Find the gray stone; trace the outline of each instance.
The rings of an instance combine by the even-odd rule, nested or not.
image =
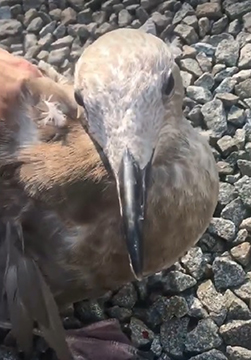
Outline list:
[[[88,29],[86,25],[82,24],[75,24],[73,25],[69,25],[68,28],[68,34],[74,37],[78,36],[82,39],[83,39],[87,40],[90,34]]]
[[[250,341],[251,335],[251,320],[233,320],[228,323],[221,326],[220,331],[220,333],[225,343],[228,345],[244,347],[244,348],[251,349],[251,345]]]
[[[186,352],[192,353],[197,352],[201,352],[213,349],[218,347],[222,344],[222,340],[218,334],[218,328],[216,324],[209,318],[200,320],[199,320],[198,324],[195,329],[189,332],[185,341],[185,346]]]
[[[235,239],[233,243],[234,244],[240,244],[245,242],[246,240],[247,242],[248,236],[248,231],[246,229],[243,229],[239,230]]]
[[[241,285],[234,289],[233,290],[234,293],[243,300],[247,302],[248,300],[250,303],[251,293],[251,272],[247,273],[247,280]]]
[[[246,44],[251,42],[251,34],[244,31],[242,31],[237,34],[236,39],[239,43],[241,48]]]
[[[184,349],[184,343],[186,339],[187,335],[187,330],[189,321],[189,317],[184,317],[180,319],[174,318],[165,322],[161,325],[160,332],[160,339],[164,350],[172,356],[177,357],[182,357]]]
[[[52,43],[54,39],[53,38],[52,34],[47,34],[38,41],[38,45],[39,45],[41,49],[48,50],[49,52],[49,47]]]
[[[228,27],[228,33],[233,34],[231,35],[235,36],[240,32],[242,27],[241,23],[239,19],[236,19],[231,22],[230,23]]]
[[[81,11],[77,14],[77,22],[80,24],[84,24],[86,25],[92,22],[93,21],[92,18],[92,13],[91,9],[88,8]]]
[[[1,346],[0,349],[0,359],[3,360],[18,360],[20,359],[20,355],[19,357],[18,352],[13,349],[9,347]]]
[[[134,317],[132,317],[130,321],[129,327],[131,331],[131,339],[133,344],[137,347],[141,346],[145,346],[149,344],[153,341],[154,337],[154,335],[153,331],[148,328],[142,321]]]
[[[201,302],[198,298],[192,295],[189,295],[185,297],[188,307],[188,314],[190,317],[194,317],[199,319],[208,317],[208,313],[207,312],[204,308]]]
[[[251,69],[244,69],[246,70],[242,70],[233,75],[233,78],[237,80],[238,83],[243,81],[249,78],[251,78]]]
[[[227,156],[233,152],[238,150],[238,148],[236,140],[230,136],[228,135],[226,135],[222,137],[217,141],[217,144],[223,156]]]
[[[53,50],[50,53],[48,59],[48,63],[55,66],[59,66],[63,64],[64,60],[69,56],[70,52],[70,48],[68,47],[64,47],[64,48]]]
[[[195,15],[191,15],[186,17],[182,20],[182,24],[183,23],[194,28],[195,29],[196,29],[198,24],[198,20],[196,16]]]
[[[216,59],[217,62],[226,64],[228,66],[235,66],[237,63],[239,56],[239,43],[236,41],[229,42],[228,40],[222,40],[219,44],[216,49],[215,55]]]
[[[240,69],[249,69],[251,66],[251,43],[248,43],[242,48],[240,52],[240,56],[238,65]]]
[[[232,35],[225,32],[225,33],[214,35],[211,36],[208,40],[208,42],[212,45],[216,47],[218,47],[218,46],[223,40],[227,40],[229,43],[235,41],[234,37]],[[224,45],[223,43],[222,45]]]
[[[127,9],[124,9],[120,11],[118,15],[118,23],[119,27],[125,27],[129,25],[132,21],[133,19],[131,15],[130,14]]]
[[[198,18],[205,17],[209,18],[210,19],[218,19],[222,16],[220,4],[212,2],[207,2],[203,4],[199,4],[196,9],[196,14]]]
[[[245,218],[242,222],[240,226],[240,229],[245,229],[249,231],[247,232],[251,232],[251,217],[246,217],[248,218]]]
[[[140,21],[142,25],[148,20],[149,16],[146,10],[140,6],[136,9],[136,15],[139,20]]]
[[[190,358],[190,360],[228,360],[224,354],[218,350],[213,349],[209,351],[208,351]]]
[[[232,291],[228,290],[227,290],[224,295],[226,303],[226,307],[228,311],[227,320],[227,321],[234,320],[249,320],[251,317],[251,312],[247,305],[246,306],[245,302],[238,298]]]
[[[251,177],[244,175],[246,176],[244,176],[234,184],[236,189],[238,192],[241,199],[246,206],[251,207]]]
[[[192,45],[192,47],[194,47],[198,53],[201,52],[205,53],[208,57],[210,57],[214,56],[216,49],[217,48],[211,45],[211,44],[200,42],[197,43]]]
[[[186,300],[183,297],[179,296],[173,296],[169,298],[171,299],[166,299],[165,304],[165,311],[161,313],[162,316],[164,321],[166,321],[174,316],[177,318],[181,318],[186,315],[187,315],[189,310],[188,307]]]
[[[197,247],[193,247],[188,251],[186,255],[181,258],[181,262],[189,274],[198,280],[202,278],[205,272],[207,263],[202,251],[201,248]]]
[[[251,11],[247,13],[243,16],[244,29],[248,32],[251,33]]]
[[[41,49],[41,47],[38,43],[38,45],[33,46],[29,48],[25,54],[25,58],[28,60],[32,60],[33,59],[37,56]]]
[[[21,15],[22,17],[23,10],[21,4],[16,4],[12,6],[11,6],[10,10],[11,12],[11,16],[12,18],[16,18]]]
[[[201,104],[204,104],[210,101],[213,97],[210,91],[207,89],[203,87],[199,86],[188,86],[186,91],[188,96],[195,101]]]
[[[58,39],[65,36],[66,32],[66,26],[62,24],[61,24],[54,30],[53,35]],[[71,26],[75,26],[73,25],[69,25],[68,27],[68,31],[69,35],[73,35],[69,32],[71,32]]]
[[[237,192],[234,187],[234,186],[228,183],[224,182],[220,182],[219,190],[219,194],[218,201],[221,206],[225,206],[237,197]],[[225,226],[224,223],[221,223],[222,228],[223,227]],[[217,219],[216,217],[215,219]]]
[[[198,78],[195,82],[194,85],[197,86],[202,87],[206,89],[211,90],[214,85],[214,79],[212,75],[208,72],[209,73],[205,73]]]
[[[209,225],[208,230],[210,234],[218,236],[223,239],[230,242],[234,239],[236,232],[236,228],[233,222],[229,220],[226,219],[213,217]]]
[[[112,298],[113,305],[116,305],[130,309],[134,306],[137,300],[137,294],[133,284],[127,284],[118,291],[118,293]]]
[[[95,30],[95,35],[98,37],[108,32],[113,30],[115,28],[114,25],[107,22],[104,23],[98,27],[96,31]]]
[[[83,321],[84,323],[86,322],[93,321],[91,322],[105,320],[106,318],[104,306],[102,300],[90,300],[88,301],[82,301],[77,303],[74,307],[75,307],[75,311],[79,320]]]
[[[192,15],[194,14],[194,10],[192,6],[189,4],[185,2],[186,3],[183,3],[180,9],[174,14],[173,21],[172,20],[173,25],[177,25],[179,23],[187,16]]]
[[[182,70],[187,71],[194,75],[196,77],[198,77],[202,75],[202,71],[197,61],[193,59],[187,58],[188,59],[183,59],[180,61],[180,65]]]
[[[224,93],[216,93],[216,98],[222,101],[224,105],[224,107],[229,108],[238,103],[239,97],[231,93],[226,93],[222,92]]]
[[[220,19],[214,22],[212,26],[211,33],[212,35],[217,34],[219,34],[223,32],[227,26],[228,24],[228,17],[225,15],[223,15]]]
[[[86,0],[68,0],[69,5],[77,11],[81,11],[85,6],[86,4]]]
[[[0,37],[5,37],[12,36],[21,35],[23,29],[22,24],[18,21],[13,19],[9,20],[8,20],[2,19],[4,20],[0,20]]]
[[[56,27],[57,22],[55,20],[46,25],[40,30],[39,35],[41,37],[42,37],[48,34],[49,33],[53,33]]]
[[[221,213],[221,217],[225,219],[231,220],[235,225],[238,229],[238,227],[242,221],[246,216],[247,215],[247,211],[241,199],[238,197],[229,203],[225,206]]]
[[[26,34],[24,38],[24,50],[25,52],[28,51],[29,48],[36,45],[37,43],[37,38],[35,34]]]
[[[198,42],[198,36],[193,27],[189,26],[185,24],[179,24],[175,27],[174,32],[174,33],[178,35],[189,45],[195,43],[197,40]]]
[[[201,52],[196,55],[196,59],[198,62],[200,67],[203,72],[211,72],[212,66],[212,61],[202,52]]]
[[[234,261],[233,261],[226,257],[216,257],[216,258],[213,263],[212,268],[214,275],[214,279],[216,288],[219,289],[224,289],[231,288],[235,287],[244,283],[245,279],[245,273],[242,267]]]
[[[171,24],[171,18],[168,17],[159,13],[159,12],[156,11],[152,13],[151,18],[154,22],[156,26],[157,30],[157,31],[162,32],[167,26]]]
[[[235,2],[231,4],[225,8],[226,14],[231,18],[229,19],[234,19],[239,18],[246,14],[247,12],[251,11],[251,5],[250,0],[246,0],[246,1],[239,2]]]
[[[37,17],[33,19],[28,26],[27,29],[28,32],[37,33],[39,33],[42,28],[44,25],[43,20],[39,17]]]
[[[224,161],[218,161],[217,163],[217,167],[220,175],[230,175],[234,173],[234,170],[232,166],[230,166],[230,164]]]
[[[215,64],[212,69],[212,75],[216,76],[216,75],[225,69],[226,69],[226,65],[222,64]],[[223,78],[219,81],[221,81],[225,78]],[[238,72],[238,69],[237,70]]]
[[[250,360],[251,358],[251,351],[242,347],[236,346],[227,346],[226,348],[226,352],[229,358],[229,360]]]
[[[42,4],[43,4],[44,0],[23,0],[23,8],[25,12],[29,10],[30,9],[39,9]]]
[[[191,121],[192,123],[195,127],[200,126],[201,126],[203,118],[202,115],[201,110],[201,106],[199,105],[196,106],[195,105],[189,113],[188,112],[188,117]]]
[[[71,8],[69,7],[65,9],[61,12],[61,23],[66,26],[70,24],[75,23],[77,19],[77,13]]]
[[[101,10],[99,11],[97,11],[93,12],[92,16],[92,20],[96,23],[98,24],[96,25],[100,25],[108,20],[108,13],[104,12],[106,11]]]
[[[47,62],[48,56],[49,56],[49,52],[45,50],[41,50],[43,51],[40,51],[36,57],[38,61],[42,60],[46,62]]]
[[[185,71],[183,71],[181,70],[180,74],[181,74],[183,85],[186,88],[192,84],[193,80],[193,75]]]
[[[207,17],[203,17],[199,19],[198,24],[199,30],[199,34],[200,38],[203,38],[207,35],[205,34],[208,34],[210,30],[210,21]]]
[[[198,298],[204,306],[209,312],[218,313],[219,313],[224,309],[225,305],[225,300],[224,296],[215,289],[214,285],[211,280],[207,280],[199,285],[197,291],[197,296]]]
[[[244,128],[240,128],[236,130],[234,137],[234,139],[236,143],[238,150],[243,150],[244,148],[245,143],[246,139],[246,132]],[[244,150],[243,153],[239,152],[239,158],[246,158],[246,155]]]
[[[61,38],[57,40],[51,44],[51,48],[52,50],[64,48],[62,47],[68,47],[70,48],[72,44],[74,39],[73,38],[72,36],[68,35],[66,36]]]
[[[62,14],[62,10],[57,8],[58,9],[54,9],[49,12],[49,15],[53,21],[54,20],[59,21],[61,18]]]
[[[227,131],[227,125],[226,114],[223,105],[221,101],[217,99],[212,99],[214,100],[210,101],[202,106],[201,111],[204,118],[205,123],[208,129],[213,131],[215,136],[219,138],[220,137]]]
[[[251,246],[249,242],[244,242],[240,244],[231,249],[230,252],[234,259],[243,266],[247,266],[250,262],[251,248]]]
[[[179,271],[171,271],[166,275],[165,279],[164,286],[165,291],[176,292],[182,292],[192,287],[196,284],[196,280],[194,278]]]
[[[4,19],[8,20],[11,19],[11,10],[9,6],[4,6],[0,7],[0,19]]]
[[[228,115],[227,116],[227,121],[233,124],[233,125],[240,126],[244,125],[245,121],[245,115],[244,110],[234,105],[230,108]]]
[[[229,93],[233,91],[234,87],[236,84],[236,80],[231,78],[225,78],[217,88],[215,89],[215,93]]]
[[[246,175],[250,177],[251,177],[251,161],[243,159],[239,159],[237,162],[237,164],[239,168],[242,175],[242,176]]]
[[[238,67],[234,66],[235,67],[228,67],[221,70],[216,74],[215,75],[215,81],[217,82],[221,82],[225,80],[227,78],[229,78],[233,80],[237,80],[235,79],[233,79],[233,75],[237,73],[238,71]]]
[[[162,346],[160,340],[160,336],[155,336],[152,342],[150,350],[151,350],[154,354],[155,355],[159,357],[161,355],[162,351]]]
[[[117,306],[113,306],[107,310],[108,314],[110,317],[115,318],[122,322],[128,321],[131,317],[132,315],[132,311],[129,309],[128,309],[121,307]]]
[[[241,176],[240,173],[236,173],[238,174],[231,175],[227,175],[226,177],[226,181],[232,184],[233,184],[240,179]]]

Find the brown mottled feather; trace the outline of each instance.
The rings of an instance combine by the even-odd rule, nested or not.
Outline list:
[[[125,245],[123,241],[117,193],[113,178],[102,163],[100,155],[78,121],[75,120],[76,108],[73,98],[72,84],[52,82],[59,79],[36,79],[25,84],[23,96],[15,109],[11,109],[9,116],[0,122],[0,219],[5,225],[8,220],[12,224],[18,221],[22,229],[26,254],[36,265],[50,290],[47,295],[53,295],[57,304],[61,307],[73,302],[102,295],[107,291],[133,280]],[[214,210],[218,193],[218,179],[213,157],[209,148],[182,118],[182,82],[175,67],[174,74],[178,89],[167,109],[168,125],[161,134],[152,165],[152,176],[149,187],[147,217],[144,226],[144,275],[147,276],[170,266],[189,248],[194,244],[207,227]],[[61,127],[40,122],[44,107],[43,96],[47,96],[53,90],[53,100],[58,101],[67,121]],[[47,339],[52,347],[58,348],[60,339],[53,336],[62,333],[56,317],[55,326]],[[0,283],[1,272],[5,266],[4,256],[0,248]],[[37,95],[32,96],[33,106],[25,98],[29,93]],[[57,314],[54,306],[54,314],[48,313],[50,319]],[[28,346],[23,340],[24,348]]]

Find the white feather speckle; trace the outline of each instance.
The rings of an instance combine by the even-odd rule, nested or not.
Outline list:
[[[55,126],[59,128],[63,127],[66,125],[67,121],[65,114],[61,111],[59,107],[59,103],[51,101],[51,97],[50,96],[48,100],[44,99],[43,101],[47,107],[48,111],[44,111],[43,114],[43,121],[42,119],[43,125],[51,125]]]

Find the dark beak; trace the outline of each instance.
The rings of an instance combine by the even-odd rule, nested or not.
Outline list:
[[[128,149],[124,153],[121,163],[118,176],[118,186],[124,234],[130,261],[131,268],[136,279],[140,280],[142,278],[143,268],[143,228],[146,211],[146,206],[147,186],[148,184],[151,166],[151,160],[143,170],[141,170],[138,164]]]

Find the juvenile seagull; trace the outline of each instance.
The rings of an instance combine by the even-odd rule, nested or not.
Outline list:
[[[83,125],[89,135],[97,145],[112,170],[116,183],[125,238],[131,266],[134,275],[137,279],[168,267],[191,246],[195,244],[207,227],[216,205],[218,193],[218,176],[215,162],[208,144],[192,127],[182,114],[183,88],[180,73],[172,54],[171,47],[155,36],[142,30],[120,29],[109,32],[101,37],[85,50],[76,65],[74,82],[75,98],[79,106],[83,108],[85,116]]]
[[[189,124],[182,114],[183,88],[179,70],[173,59],[171,47],[156,37],[141,30],[124,30],[120,29],[104,35],[86,49],[77,64],[75,76],[75,97],[82,110],[80,118],[85,131],[76,119],[77,109],[72,85],[64,83],[55,75],[55,82],[47,78],[34,79],[29,81],[15,109],[11,109],[6,119],[0,119],[0,286],[3,290],[3,301],[0,305],[0,320],[3,325],[10,320],[14,334],[21,348],[27,351],[31,348],[31,333],[35,320],[38,324],[50,346],[54,348],[60,360],[69,360],[70,356],[56,309],[80,300],[97,297],[128,282],[154,273],[169,267],[190,247],[196,242],[208,226],[217,202],[218,188],[218,176],[214,159],[208,144]],[[131,359],[135,352],[112,322],[101,322],[90,328],[71,331],[66,338],[69,347],[76,359],[109,360]],[[27,88],[31,95],[32,103],[28,102]]]

